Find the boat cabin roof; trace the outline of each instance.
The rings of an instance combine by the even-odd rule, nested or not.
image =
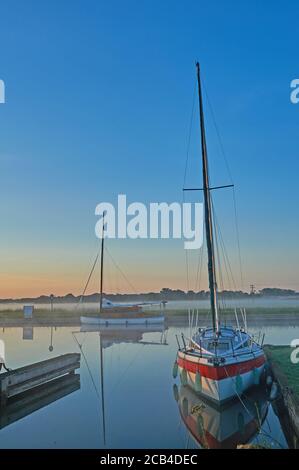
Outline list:
[[[218,356],[231,354],[233,352],[244,352],[245,348],[252,350],[252,337],[248,333],[243,330],[237,330],[231,326],[221,326],[219,335],[216,339],[213,328],[199,328],[198,333],[193,338],[193,344],[196,345],[201,352],[210,355],[216,355]],[[253,346],[255,349],[255,342]]]

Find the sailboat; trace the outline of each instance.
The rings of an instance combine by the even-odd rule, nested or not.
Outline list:
[[[240,395],[252,386],[259,383],[266,362],[262,346],[256,342],[247,330],[247,321],[244,322],[244,327],[240,327],[237,316],[237,328],[222,324],[220,314],[218,299],[214,242],[214,226],[211,196],[211,190],[215,189],[210,186],[207,149],[205,130],[203,104],[199,63],[196,63],[200,120],[203,184],[206,240],[208,260],[208,272],[210,299],[210,304],[213,327],[199,328],[187,344],[183,337],[183,346],[179,348],[175,365],[179,372],[183,384],[195,386],[197,391],[214,402],[221,403],[232,399]]]
[[[160,325],[164,323],[164,315],[161,310],[160,313],[155,315],[143,311],[144,306],[160,305],[160,311],[163,305],[164,308],[166,303],[154,302],[120,303],[115,303],[108,300],[103,297],[104,262],[104,230],[105,222],[103,213],[103,223],[101,243],[101,256],[100,279],[100,297],[99,314],[95,316],[81,316],[80,318],[81,324],[96,325],[101,325],[107,327],[119,326],[121,325],[126,327],[130,325]],[[92,269],[94,269],[95,263]],[[90,275],[88,281],[88,283],[91,275]]]

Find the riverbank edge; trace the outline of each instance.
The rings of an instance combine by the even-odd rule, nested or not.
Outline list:
[[[43,326],[80,326],[80,315],[86,315],[86,312],[82,313],[76,313],[76,315],[57,313],[54,314],[50,312],[34,313],[33,318],[29,319],[22,318],[19,313],[16,317],[14,316],[14,312],[2,318],[0,313],[0,327],[21,327],[30,326],[34,327]],[[279,325],[286,324],[290,326],[299,326],[299,314],[286,312],[284,313],[263,313],[261,312],[257,314],[253,313],[247,316],[247,320],[249,328],[255,326],[261,327],[267,325]],[[187,327],[189,324],[188,313],[183,311],[179,313],[177,311],[175,314],[171,311],[165,311],[165,326],[183,326]],[[197,317],[197,326],[205,326],[211,323],[211,316],[201,313]],[[222,318],[225,323],[235,325],[235,315],[227,312]],[[195,327],[196,319],[194,314],[193,323]],[[89,316],[97,316],[93,311]]]
[[[271,371],[274,379],[277,382],[281,396],[277,401],[277,405],[280,409],[279,415],[282,416],[281,423],[283,428],[288,428],[290,423],[294,434],[292,441],[292,447],[297,448],[299,443],[299,397],[298,395],[289,384],[288,379],[281,365],[277,363],[271,352],[276,348],[281,348],[283,347],[291,349],[289,345],[281,346],[275,346],[266,344],[263,348]],[[291,434],[288,429],[286,429],[288,435],[290,436]]]
[[[13,314],[8,317],[2,318],[0,317],[0,327],[24,327],[28,326],[32,327],[47,326],[70,326],[75,327],[80,326],[80,314],[72,315],[68,314],[64,316],[63,314],[59,315],[54,315],[49,312],[49,314],[34,314],[32,319],[25,319],[19,316],[14,318]],[[276,313],[272,314],[268,313],[260,313],[258,314],[250,314],[247,318],[249,328],[252,327],[257,327],[281,325],[286,324],[289,326],[299,326],[299,315],[295,313]],[[165,327],[176,326],[188,327],[189,323],[188,317],[188,313],[175,314],[165,311]],[[211,323],[211,318],[206,316],[208,315],[198,314],[197,325],[200,326],[205,326]],[[233,314],[225,314],[223,321],[228,324],[235,324],[235,318]],[[193,326],[195,326],[195,317],[194,319]]]

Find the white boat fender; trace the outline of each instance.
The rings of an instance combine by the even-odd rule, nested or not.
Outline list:
[[[275,400],[278,396],[278,384],[274,381],[273,381],[270,392],[270,396],[269,397],[270,401]]]

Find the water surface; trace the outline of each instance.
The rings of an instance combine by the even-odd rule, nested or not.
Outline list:
[[[183,330],[188,335],[188,328],[172,327],[165,331],[148,331],[120,330],[116,332],[80,332],[80,327],[73,328],[65,327],[38,327],[32,328],[1,328],[0,337],[5,342],[5,356],[7,365],[12,368],[16,368],[63,354],[77,352],[81,353],[81,367],[77,372],[80,376],[79,388],[73,390],[66,388],[65,396],[61,396],[36,410],[21,410],[27,415],[15,421],[17,415],[10,416],[6,409],[1,409],[0,448],[187,448],[198,447],[197,437],[188,429],[180,408],[180,400],[183,392],[177,379],[172,379],[172,369],[177,349],[175,334],[180,335]],[[262,427],[262,433],[252,424],[249,431],[250,441],[264,439],[270,447],[286,447],[287,443],[277,417],[271,405],[263,397],[261,405],[267,408],[266,417],[259,417]],[[221,426],[226,433],[225,422],[237,420],[238,424],[236,429],[228,432],[239,431],[248,423],[246,408],[227,410],[225,417],[207,411],[210,426]],[[266,327],[266,342],[274,344],[289,344],[292,339],[299,338],[299,327]]]

